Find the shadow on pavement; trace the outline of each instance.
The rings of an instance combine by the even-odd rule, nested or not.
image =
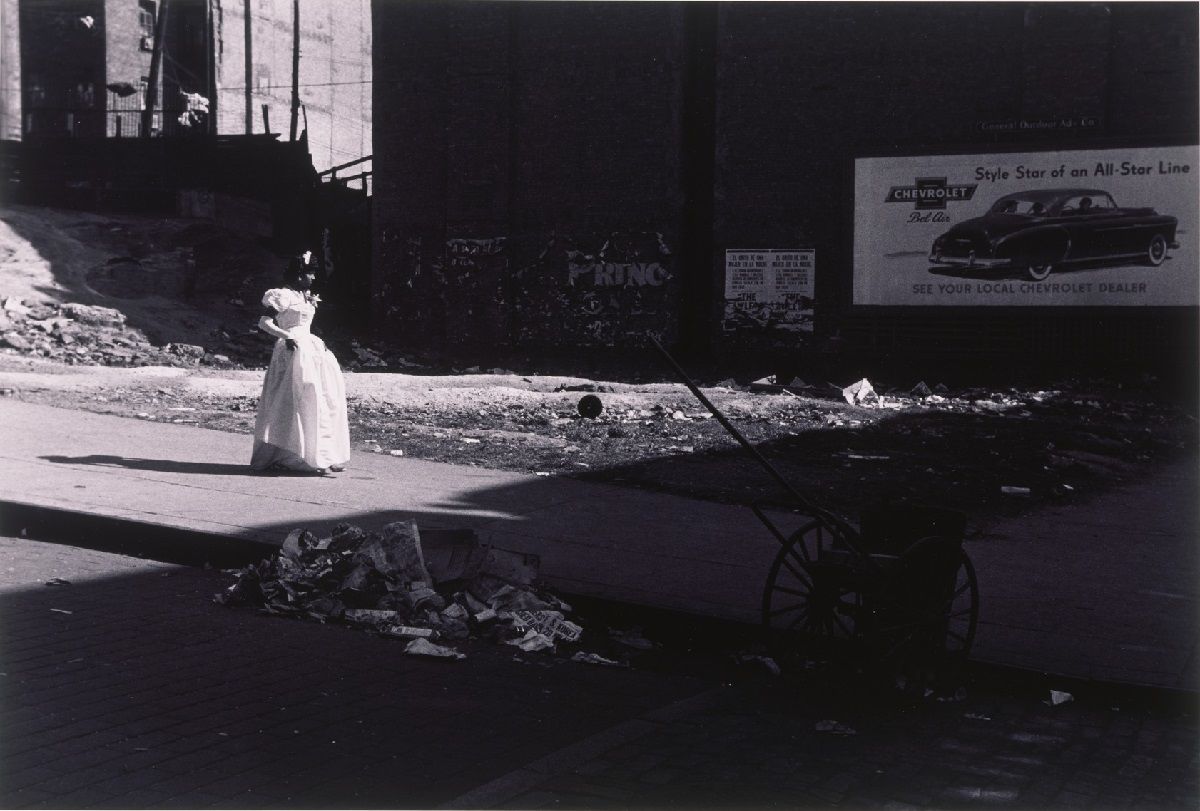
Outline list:
[[[232,807],[429,808],[619,722],[708,688],[711,683],[692,676],[580,665],[545,654],[526,655],[483,641],[462,644],[468,660],[454,663],[405,655],[402,643],[345,627],[271,618],[248,609],[216,606],[211,597],[232,581],[227,575],[25,540],[0,539],[9,568],[0,579],[0,707],[6,734],[0,737],[0,800],[6,808],[48,803],[56,807],[201,807],[231,799]],[[70,585],[43,586],[55,576]]]
[[[247,465],[236,465],[221,463],[189,462],[165,459],[130,458],[114,455],[93,454],[88,456],[73,457],[58,455],[46,455],[38,458],[57,464],[76,464],[118,467],[130,469],[174,473],[217,475],[222,476],[252,475],[256,476],[293,475],[274,472],[267,473],[253,470]]]
[[[665,808],[906,807],[1061,807],[1079,790],[1092,800],[1086,807],[1195,807],[1196,717],[1174,705],[1138,708],[1105,696],[1048,707],[1044,691],[973,685],[962,699],[899,706],[841,683],[707,679],[684,673],[588,667],[545,654],[526,655],[482,641],[462,644],[467,660],[451,663],[405,655],[402,643],[348,628],[272,617],[211,602],[230,578],[205,571],[14,539],[0,539],[7,568],[0,576],[0,715],[0,802],[6,807],[436,808],[492,781],[492,793],[470,807]]]

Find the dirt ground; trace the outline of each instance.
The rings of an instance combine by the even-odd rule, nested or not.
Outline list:
[[[262,288],[276,285],[280,260],[261,247],[204,223],[12,207],[0,209],[0,395],[32,402],[249,434],[271,339],[254,331]],[[701,380],[705,393],[758,450],[804,495],[853,517],[862,506],[880,498],[905,497],[965,509],[983,527],[987,517],[1021,512],[1044,504],[1102,497],[1107,489],[1181,455],[1198,453],[1195,407],[1166,396],[1161,381],[1064,380],[1047,387],[991,389],[937,386],[941,380],[871,380],[880,397],[851,405],[841,391],[857,377],[848,372],[845,379],[786,389],[745,380]],[[356,452],[389,454],[546,475],[568,475],[730,502],[784,501],[780,488],[685,387],[663,372],[656,382],[627,382],[491,370],[437,368],[393,348],[363,346],[337,335],[330,343],[346,367],[352,441]],[[118,311],[122,322],[89,324],[63,307],[71,302]],[[602,409],[597,417],[580,416],[579,402],[586,394],[599,398]],[[935,391],[911,393],[920,381]]]

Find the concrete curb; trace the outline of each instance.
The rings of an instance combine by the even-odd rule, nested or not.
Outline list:
[[[171,526],[3,499],[0,499],[0,534],[15,536],[185,565],[230,568],[254,563],[273,553],[279,547],[266,542]]]

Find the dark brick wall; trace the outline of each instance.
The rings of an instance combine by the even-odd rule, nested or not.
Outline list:
[[[904,315],[854,314],[851,306],[852,161],[855,155],[998,149],[1079,148],[1119,142],[1196,138],[1197,8],[1195,4],[975,3],[479,4],[377,2],[375,6],[376,324],[389,333],[418,342],[612,347],[639,343],[639,333],[684,334],[716,351],[796,347],[798,337],[721,332],[725,248],[815,248],[818,333],[862,334],[875,350],[903,342]],[[1047,117],[1094,117],[1100,124],[1084,134],[1000,133],[981,130],[983,122]],[[940,314],[950,332],[988,315],[977,311]],[[1004,324],[1030,323],[1044,316],[1031,311]],[[690,5],[709,9],[707,23]],[[871,332],[870,318],[887,328]]]
[[[1197,125],[1198,91],[1197,77],[1200,73],[1200,46],[1197,35],[1198,11],[1195,3],[1122,3],[1113,6],[1112,40],[1110,69],[1111,83],[1109,130],[1115,135],[1152,137],[1175,133],[1195,135]]]
[[[676,262],[682,199],[679,160],[682,48],[679,6],[653,4],[437,4],[375,3],[376,81],[375,111],[376,311],[384,330],[428,343],[618,346],[648,331],[669,335],[676,317],[679,278]]]
[[[980,120],[1020,116],[1025,86],[1021,49],[1022,7],[976,4],[923,6],[866,3],[843,5],[769,3],[723,5],[720,19],[717,64],[715,254],[712,267],[715,321],[722,303],[723,255],[726,247],[816,248],[816,296],[818,317],[850,293],[848,226],[852,217],[850,161],[854,153],[909,145],[921,149],[976,140]],[[725,335],[724,342],[766,340],[766,335]]]

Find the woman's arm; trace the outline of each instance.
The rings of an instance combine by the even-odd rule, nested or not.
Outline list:
[[[259,329],[274,337],[284,339],[288,348],[293,350],[296,348],[296,344],[287,331],[278,326],[275,320],[276,311],[270,309],[266,309],[260,318],[257,325]]]

